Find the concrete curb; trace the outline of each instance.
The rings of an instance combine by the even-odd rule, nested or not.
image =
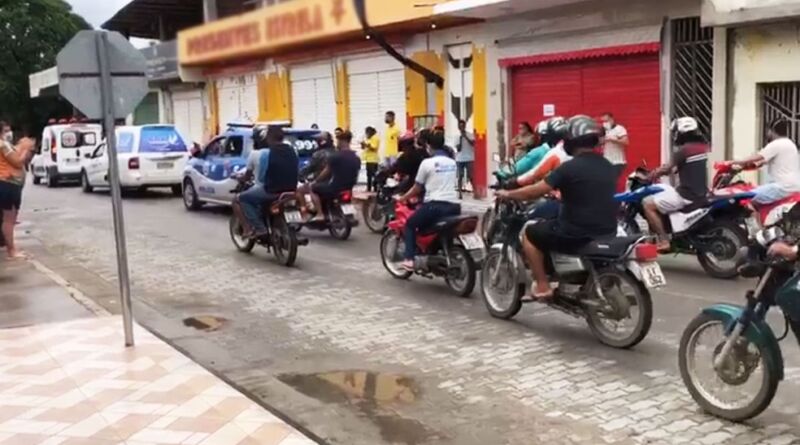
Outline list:
[[[111,313],[96,303],[82,292],[73,286],[59,274],[35,259],[28,259],[28,262],[32,265],[40,272],[46,276],[51,280],[66,290],[71,297],[82,306],[94,315],[99,317],[112,315]]]

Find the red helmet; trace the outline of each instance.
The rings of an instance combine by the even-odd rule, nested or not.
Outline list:
[[[407,131],[401,135],[398,140],[398,147],[401,152],[409,148],[413,148],[415,142],[416,136],[413,131]]]

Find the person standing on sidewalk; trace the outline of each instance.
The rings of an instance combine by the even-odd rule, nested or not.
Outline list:
[[[604,147],[604,156],[614,167],[618,178],[623,174],[627,166],[626,157],[626,152],[629,145],[629,137],[625,127],[617,123],[613,114],[607,111],[602,117],[603,125],[605,130]]]
[[[24,256],[16,248],[14,240],[14,227],[16,223],[18,211],[21,206],[22,189],[25,179],[25,167],[33,156],[35,144],[34,140],[26,137],[19,140],[16,146],[12,144],[13,134],[9,125],[4,122],[0,122],[0,211],[2,211],[2,231],[9,259],[16,259]]]
[[[458,168],[458,183],[459,191],[465,191],[464,185],[465,176],[470,185],[470,189],[474,189],[473,182],[473,174],[475,155],[475,139],[474,134],[467,132],[467,124],[465,120],[459,120],[458,124],[459,134],[459,139],[456,148],[457,149],[456,160]]]
[[[400,131],[396,124],[396,116],[394,111],[387,111],[385,114],[385,123],[387,124],[385,136],[384,150],[384,157],[386,162],[391,165],[396,161],[399,151],[399,143]]]
[[[373,191],[375,178],[378,170],[379,162],[379,154],[380,140],[374,127],[368,126],[365,130],[365,138],[361,144],[364,151],[364,157],[363,159],[366,165],[367,183],[367,191],[369,192]]]

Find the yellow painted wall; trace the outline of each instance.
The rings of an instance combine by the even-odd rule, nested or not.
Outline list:
[[[215,82],[213,80],[206,83],[208,102],[208,109],[209,113],[206,120],[205,132],[206,134],[206,140],[209,141],[218,134],[219,129],[218,98],[218,94]]]
[[[346,64],[338,64],[336,71],[336,99],[337,121],[337,125],[342,128],[349,128],[350,124],[349,120],[350,116],[349,103],[349,85]]]
[[[282,72],[272,72],[265,76],[264,83],[264,90],[266,102],[262,114],[260,114],[260,119],[266,121],[280,121],[291,120],[291,96],[289,78],[288,72],[284,71]]]
[[[258,97],[259,113],[258,120],[263,121],[267,120],[268,112],[268,75],[264,74],[259,74],[257,81],[257,91]]]
[[[487,133],[488,129],[487,109],[488,105],[487,98],[488,91],[487,78],[487,69],[486,52],[485,48],[473,47],[473,87],[474,95],[473,99],[474,121],[474,130],[476,135],[485,137]]]
[[[427,85],[424,77],[407,67],[405,74],[407,93],[407,99],[406,110],[408,117],[412,118],[416,116],[427,115],[428,111]],[[445,65],[441,55],[433,51],[425,51],[415,53],[411,56],[412,60],[424,66],[434,72],[444,77],[446,72]],[[436,114],[442,116],[444,111],[445,94],[444,89],[438,89],[435,99],[436,103]]]

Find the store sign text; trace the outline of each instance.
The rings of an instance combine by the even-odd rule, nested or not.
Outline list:
[[[277,44],[290,42],[302,37],[324,31],[324,17],[322,7],[318,4],[313,6],[283,13],[268,17],[262,21],[252,21],[217,30],[201,35],[188,37],[186,49],[188,57],[201,57],[209,54],[220,53],[258,47],[268,44]]]

